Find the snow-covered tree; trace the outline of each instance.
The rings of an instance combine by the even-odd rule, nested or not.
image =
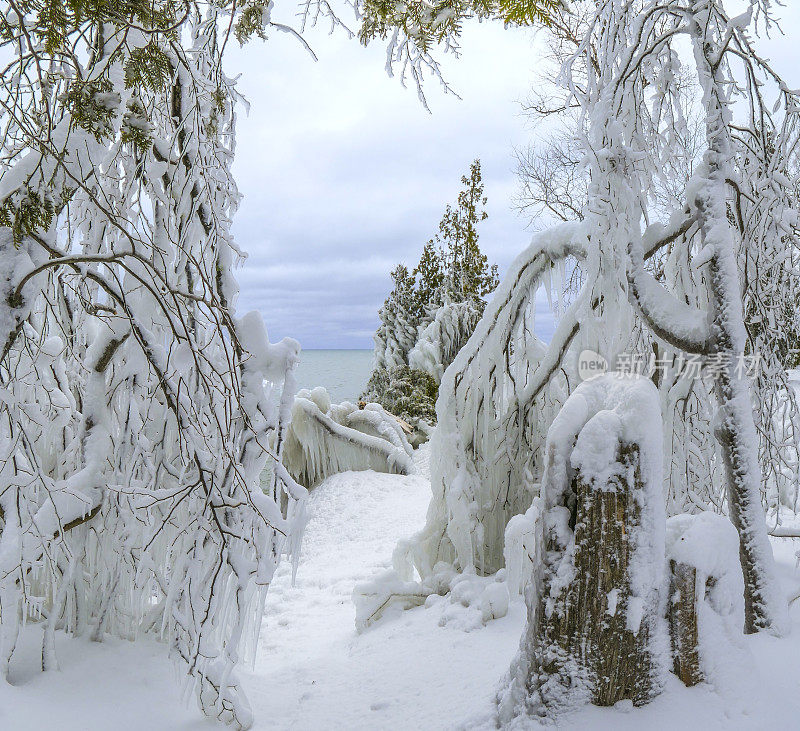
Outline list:
[[[426,243],[419,261],[413,271],[415,279],[415,314],[419,322],[429,317],[432,309],[440,304],[445,280],[445,265],[441,248],[437,246],[432,238]]]
[[[423,421],[428,424],[434,424],[436,416],[435,407],[438,390],[438,384],[434,377],[424,369],[403,365],[388,369],[374,371],[370,380],[363,398],[374,401],[379,399],[382,406],[390,413],[408,422]]]
[[[768,119],[776,125],[783,166],[795,147],[797,100],[767,64],[754,52],[747,29],[761,13],[768,19],[769,5],[753,1],[744,15],[728,18],[720,1],[697,0],[665,16],[655,5],[644,8],[648,19],[630,23],[639,41],[632,44],[628,56],[633,61],[652,48],[667,70],[677,62],[669,37],[684,34],[691,40],[698,83],[702,93],[707,147],[702,165],[690,187],[686,205],[695,220],[699,249],[692,258],[694,268],[707,267],[708,311],[689,307],[661,286],[643,269],[643,247],[635,239],[630,246],[631,261],[627,272],[631,293],[644,320],[659,338],[686,352],[712,357],[720,365],[715,374],[714,393],[716,399],[715,434],[720,450],[729,517],[739,532],[741,564],[745,580],[745,630],[750,632],[766,628],[781,632],[786,609],[778,592],[761,501],[762,473],[758,459],[758,443],[753,414],[749,378],[742,367],[747,341],[737,256],[740,246],[749,244],[747,234],[729,219],[731,188],[736,191],[738,176],[749,171],[736,169],[732,132],[734,112],[733,85],[740,81],[741,95],[750,109],[744,129],[752,130],[766,103],[764,86],[777,83],[777,101]],[[788,207],[777,205],[774,214],[785,236],[792,235],[791,224],[797,224],[797,214]],[[752,173],[745,178],[755,184]],[[783,111],[782,124],[776,111]]]
[[[463,189],[459,193],[455,206],[447,205],[436,235],[425,245],[419,263],[410,274],[404,265],[399,265],[392,273],[394,287],[379,313],[381,323],[374,337],[374,369],[362,398],[379,402],[391,411],[396,408],[398,399],[392,394],[407,392],[403,412],[392,411],[407,418],[431,420],[435,415],[421,392],[414,399],[408,388],[408,380],[424,386],[429,377],[438,385],[444,372],[471,334],[485,307],[485,299],[498,285],[497,265],[489,265],[487,256],[480,250],[478,226],[486,218],[484,188],[479,159],[470,164],[469,176],[462,176]]]
[[[416,304],[415,279],[406,266],[400,264],[392,271],[391,275],[394,286],[379,312],[380,325],[374,336],[374,370],[389,369],[407,364],[408,355],[416,340],[416,333],[420,319],[416,312]]]
[[[220,66],[227,37],[243,16],[219,3],[130,2],[62,3],[36,0],[9,4],[0,19],[0,43],[10,59],[1,77],[0,254],[2,265],[0,324],[0,666],[7,675],[21,625],[29,618],[45,618],[42,669],[55,668],[54,633],[58,628],[100,639],[108,632],[132,639],[149,632],[166,640],[205,713],[245,729],[253,716],[234,668],[257,641],[264,595],[282,554],[296,552],[306,493],[279,463],[294,393],[293,373],[300,347],[292,340],[270,344],[259,314],[236,318],[233,266],[242,256],[229,231],[239,197],[231,173],[237,91]]]
[[[409,354],[408,361],[411,368],[426,372],[439,384],[442,379],[444,372],[470,337],[481,317],[481,308],[472,298],[458,302],[448,302],[438,308],[432,321],[419,332],[416,343]]]
[[[732,128],[731,140],[737,177],[728,181],[732,188],[728,212],[741,238],[737,259],[743,291],[748,355],[758,360],[753,386],[764,497],[771,509],[780,503],[794,510],[796,499],[796,469],[798,441],[794,436],[798,412],[793,390],[788,385],[786,367],[795,363],[796,295],[798,281],[796,236],[788,234],[784,216],[764,216],[764,212],[774,207],[790,212],[798,209],[795,185],[785,183],[796,176],[796,160],[775,148],[775,126],[781,117],[760,119],[751,112],[751,123]],[[661,366],[656,374],[665,414],[665,484],[669,514],[712,507],[722,511],[725,490],[710,421],[714,408],[711,384],[681,373],[681,354],[653,340],[645,328],[638,355],[657,360]],[[569,98],[569,89],[555,87],[544,78],[525,108],[535,121],[545,118],[559,122],[556,133],[518,153],[521,188],[518,204],[540,228],[547,218],[582,220],[589,199],[584,175],[580,124],[585,121]],[[687,187],[704,159],[705,127],[702,99],[693,69],[686,65],[671,68],[671,122],[664,125],[669,138],[669,156],[660,156],[660,173],[649,181],[649,215],[666,219],[687,198]],[[705,272],[692,266],[689,248],[680,241],[655,253],[649,261],[654,274],[680,297],[699,306],[707,306]],[[572,5],[572,13],[559,16],[551,25],[555,32],[548,37],[552,57],[560,64],[568,60],[585,37],[595,4],[583,2]],[[570,292],[580,280],[580,266],[570,272]],[[583,53],[597,66],[597,47]],[[672,358],[678,367],[665,365]],[[768,170],[778,172],[776,180]]]
[[[509,519],[527,510],[537,492],[546,430],[568,393],[568,383],[575,377],[573,364],[563,361],[564,352],[551,353],[534,334],[536,292],[550,278],[554,262],[562,261],[569,255],[583,254],[576,227],[567,223],[560,229],[543,233],[514,261],[469,340],[443,375],[437,402],[437,427],[432,438],[431,462],[432,497],[424,529],[395,553],[395,565],[401,575],[409,580],[414,569],[424,580],[439,562],[445,562],[464,572],[493,573],[504,566],[504,535]],[[574,337],[577,328],[575,319],[557,329],[556,337]],[[566,313],[574,318],[577,305]]]
[[[552,22],[564,50],[562,107],[576,110],[570,149],[587,166],[585,198],[578,188],[562,205],[555,190],[540,198],[543,205],[552,200],[567,223],[540,233],[512,267],[474,334],[442,381],[437,408],[440,426],[432,461],[434,493],[425,530],[397,553],[398,568],[407,573],[411,565],[425,577],[440,560],[466,571],[492,572],[503,565],[504,528],[512,514],[523,511],[540,489],[543,441],[557,408],[576,385],[575,360],[584,347],[597,351],[615,368],[632,355],[654,363],[662,404],[672,512],[711,507],[726,511],[739,532],[745,587],[745,631],[784,629],[785,606],[777,593],[761,498],[772,490],[786,496],[796,475],[795,409],[779,359],[792,319],[764,304],[763,324],[773,335],[745,328],[744,314],[750,297],[780,299],[781,284],[794,278],[797,217],[792,177],[797,155],[797,98],[756,51],[749,35],[754,26],[773,21],[769,4],[753,1],[745,14],[731,19],[714,0],[672,3],[607,1],[585,4],[576,24],[567,13]],[[529,333],[536,289],[554,287],[558,326],[547,349]],[[750,257],[766,262],[765,251],[786,267],[771,267],[768,286],[753,285]],[[751,383],[743,358],[759,351],[771,374]],[[685,156],[698,132],[703,138],[702,156],[688,160]],[[686,365],[693,360],[705,367],[704,378],[692,376]],[[697,120],[686,117],[689,94],[695,94]],[[582,199],[581,213],[572,219],[569,208]],[[752,396],[762,408],[754,421]],[[736,213],[746,204],[753,215]],[[695,490],[699,478],[708,490]]]
[[[460,302],[472,300],[481,309],[485,299],[498,285],[497,265],[489,265],[487,256],[481,252],[478,242],[479,236],[478,225],[489,217],[485,207],[487,200],[484,191],[480,162],[476,159],[470,166],[469,175],[462,176],[463,189],[459,193],[455,207],[448,205],[440,222],[438,232],[428,245],[438,245],[443,274],[442,281],[443,291],[438,293],[438,300]],[[428,310],[438,301],[436,295],[429,301],[423,304]],[[413,273],[423,272],[422,267],[427,252],[427,247],[422,260]]]

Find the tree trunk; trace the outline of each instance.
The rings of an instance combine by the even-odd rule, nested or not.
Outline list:
[[[765,628],[780,634],[786,610],[781,604],[761,499],[761,472],[757,457],[757,439],[753,416],[748,376],[743,367],[746,340],[741,291],[736,260],[736,242],[727,214],[726,180],[733,175],[731,145],[727,123],[729,112],[715,58],[720,49],[706,35],[708,9],[704,0],[695,0],[695,9],[692,16],[691,33],[706,113],[707,165],[706,180],[696,198],[704,244],[714,252],[709,265],[710,275],[712,353],[719,356],[724,364],[715,386],[719,407],[716,434],[720,446],[727,487],[729,516],[740,536],[740,557],[745,583],[745,632],[749,634]]]

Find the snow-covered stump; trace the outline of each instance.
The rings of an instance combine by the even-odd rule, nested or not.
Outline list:
[[[670,597],[668,611],[673,664],[673,672],[689,688],[703,681],[703,677],[700,666],[696,593],[698,588],[697,581],[697,573],[694,567],[672,560],[670,564]],[[702,587],[703,593],[706,587]]]
[[[744,588],[742,572],[738,559],[739,534],[728,518],[711,512],[696,515],[684,514],[672,517],[666,523],[666,553],[670,569],[670,588],[668,612],[672,652],[672,669],[685,685],[692,686],[704,681],[715,682],[727,661],[731,646],[741,634],[744,614]]]
[[[646,379],[605,375],[583,383],[568,399],[548,433],[539,538],[542,567],[525,593],[530,617],[519,655],[512,667],[508,684],[499,699],[500,722],[506,723],[517,716],[530,714],[551,716],[583,702],[606,706],[625,700],[641,706],[659,694],[667,658],[666,621],[663,615],[664,519],[661,489],[661,458],[660,411],[656,388]]]
[[[651,644],[650,630],[655,618],[644,616],[642,597],[636,596],[632,587],[631,564],[637,551],[642,523],[642,497],[645,491],[640,468],[639,445],[620,442],[608,480],[598,480],[593,468],[606,469],[606,465],[589,465],[576,473],[573,483],[576,505],[574,515],[574,541],[564,553],[557,572],[545,584],[546,590],[540,599],[538,636],[542,650],[541,673],[568,688],[576,666],[587,684],[592,703],[605,707],[627,699],[638,705],[646,703],[655,693],[653,670],[657,664]],[[559,538],[552,532],[544,549],[549,553],[559,552]],[[561,568],[567,561],[574,576],[568,584],[562,585]],[[647,610],[651,615],[658,608],[652,604]]]

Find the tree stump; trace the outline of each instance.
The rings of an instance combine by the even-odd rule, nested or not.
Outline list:
[[[693,566],[670,560],[670,598],[668,610],[674,673],[680,678],[685,685],[691,687],[703,681],[703,675],[700,666],[699,635],[696,585],[697,581],[697,571]]]
[[[549,428],[535,528],[535,566],[525,591],[528,614],[526,633],[498,698],[498,723],[510,724],[522,716],[539,715],[552,719],[586,702],[608,707],[624,700],[642,706],[659,693],[667,670],[667,624],[662,601],[665,595],[664,518],[661,468],[663,461],[659,396],[653,382],[644,377],[607,374],[586,380],[571,394]]]
[[[741,633],[745,615],[743,574],[738,558],[739,535],[728,517],[706,511],[696,514],[683,514],[670,517],[666,523],[666,554],[670,570],[670,592],[667,610],[670,628],[673,672],[688,686],[715,680],[707,675],[726,665],[737,649],[729,643],[735,636]]]
[[[546,573],[537,613],[539,624],[538,632],[540,693],[546,706],[562,688],[575,688],[576,681],[583,686],[590,702],[602,706],[611,706],[621,700],[630,700],[636,706],[646,704],[657,691],[654,680],[656,663],[651,645],[652,607],[647,607],[640,597],[632,596],[630,571],[637,531],[641,526],[642,479],[639,468],[640,454],[637,444],[620,444],[617,455],[617,471],[603,484],[584,478],[579,470],[573,481],[575,504],[570,517],[570,526],[574,531],[574,572],[572,581],[552,595],[562,572]],[[562,550],[554,533],[550,532],[545,541],[550,557]]]

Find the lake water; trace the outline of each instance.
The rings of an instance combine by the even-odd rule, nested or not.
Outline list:
[[[324,386],[330,394],[333,403],[339,403],[346,400],[355,402],[359,395],[364,389],[371,373],[373,350],[353,350],[305,350],[301,352],[301,359],[296,372],[298,388],[312,388],[316,386]]]

